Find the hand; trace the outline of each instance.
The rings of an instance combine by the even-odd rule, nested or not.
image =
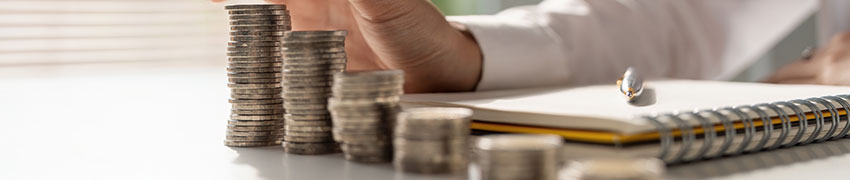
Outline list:
[[[344,29],[350,31],[345,44],[348,57],[348,70],[353,71],[363,70],[400,69],[405,71],[405,91],[413,93],[424,92],[473,91],[480,78],[482,62],[480,49],[473,38],[450,25],[438,9],[427,0],[266,0],[270,2],[286,4],[291,13],[293,30]],[[216,3],[227,0],[211,0]]]
[[[817,50],[810,59],[799,60],[782,68],[769,77],[764,82],[784,84],[813,84],[850,86],[850,32],[846,32],[835,36],[833,38],[826,48]]]

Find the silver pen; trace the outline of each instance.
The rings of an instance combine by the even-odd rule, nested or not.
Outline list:
[[[628,102],[633,102],[640,96],[643,91],[643,80],[633,67],[629,67],[623,75],[618,79],[617,84],[619,88],[620,92],[624,94]]]

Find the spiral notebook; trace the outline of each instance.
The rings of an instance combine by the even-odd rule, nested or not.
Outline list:
[[[579,156],[606,156],[617,155],[640,156],[656,156],[670,163],[676,163],[812,143],[845,137],[850,129],[846,116],[850,111],[850,95],[850,87],[803,85],[784,85],[707,81],[677,80],[661,80],[646,82],[646,90],[643,104],[633,104],[627,103],[614,84],[574,87],[554,87],[465,93],[414,94],[405,96],[403,100],[405,106],[443,106],[472,108],[474,112],[472,128],[481,131],[516,133],[545,133],[562,135],[569,143],[576,144],[571,154]]]

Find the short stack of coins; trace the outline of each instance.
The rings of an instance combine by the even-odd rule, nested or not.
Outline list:
[[[396,117],[400,109],[399,103],[400,97],[403,93],[404,73],[399,70],[385,70],[381,71],[347,72],[337,73],[334,77],[334,83],[332,88],[333,94],[327,106],[332,114],[334,139],[339,143],[346,159],[353,161],[371,163],[392,161],[392,132]]]
[[[231,40],[228,44],[229,67],[227,68],[231,95],[232,113],[229,121],[225,145],[239,147],[271,146],[280,144],[282,139],[283,117],[284,110],[281,94],[282,69],[281,40],[284,32],[291,29],[289,16],[285,5],[261,4],[226,5],[225,9],[229,12]]]
[[[578,180],[597,180],[601,179],[612,180],[657,180],[664,179],[663,176],[666,168],[664,162],[656,158],[593,158],[589,159],[575,160],[568,164],[565,174],[560,176],[562,177],[566,176]]]
[[[333,74],[344,71],[346,64],[346,58],[344,42],[347,31],[294,31],[286,32],[284,36],[284,61],[283,72],[284,78],[283,82],[284,88],[283,96],[285,100],[284,106],[286,110],[285,119],[286,123],[283,146],[286,152],[296,154],[325,154],[339,152],[339,146],[333,139],[331,131],[332,127],[331,115],[327,107],[328,99],[331,94],[331,86],[333,82]]]
[[[490,135],[479,138],[474,149],[475,159],[478,166],[481,179],[498,180],[554,180],[558,178],[559,163],[560,159],[559,152],[563,143],[563,139],[559,136],[553,135],[532,135]]]
[[[394,165],[396,169],[406,172],[432,174],[462,174],[467,172],[469,149],[470,118],[472,114],[471,110],[464,108],[412,108],[399,113],[394,133]]]

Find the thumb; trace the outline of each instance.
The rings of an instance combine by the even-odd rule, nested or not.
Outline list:
[[[459,32],[451,26],[439,10],[427,0],[349,0],[355,12],[355,18],[367,42],[381,59],[391,67],[402,68],[422,63],[416,61],[425,60],[450,48],[446,44],[452,42],[446,40],[460,37]]]
[[[417,9],[416,6],[422,6],[424,0],[349,0],[353,7],[364,20],[375,23],[379,23],[399,19],[406,15],[410,14]]]

